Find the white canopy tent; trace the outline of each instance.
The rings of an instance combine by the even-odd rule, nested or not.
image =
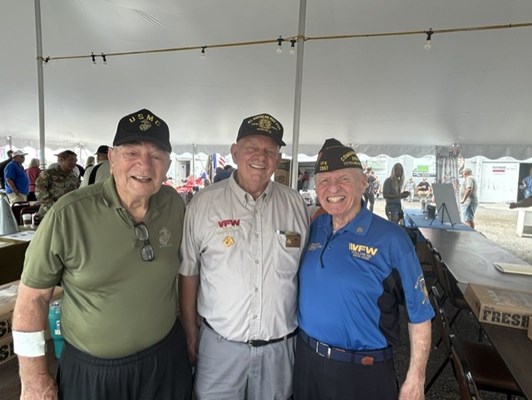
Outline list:
[[[307,0],[306,38],[359,34],[360,38],[305,41],[299,152],[314,155],[326,137],[335,137],[365,154],[414,155],[434,154],[437,146],[461,145],[463,157],[481,155],[494,159],[507,156],[520,160],[532,158],[532,112],[532,27],[511,28],[507,25],[532,22],[532,2],[525,0],[395,0],[325,1]],[[291,153],[296,57],[289,54],[290,41],[282,42],[283,53],[277,54],[276,37],[290,38],[297,35],[299,6],[298,0],[228,0],[224,1],[202,0],[191,2],[164,0],[47,0],[42,2],[43,57],[52,57],[44,69],[46,146],[95,149],[98,145],[111,142],[119,117],[146,106],[168,122],[175,153],[190,152],[194,143],[196,151],[227,153],[243,117],[267,111],[284,123],[287,153]],[[16,147],[38,147],[39,141],[34,4],[32,0],[0,0],[3,11],[0,16],[2,67],[0,77],[0,148],[8,142]],[[111,53],[190,47],[195,50],[115,56]],[[483,27],[503,25],[505,29],[459,31],[452,33],[436,33],[443,29]],[[432,49],[425,50],[426,34],[398,35],[403,32],[420,32],[433,28]],[[212,48],[219,44],[239,44],[270,39],[273,43]],[[58,57],[86,55],[97,54],[95,66],[90,58],[54,59]],[[206,46],[206,60],[200,59],[200,47]],[[374,33],[392,33],[377,37],[364,37]],[[107,66],[100,54],[107,55]]]

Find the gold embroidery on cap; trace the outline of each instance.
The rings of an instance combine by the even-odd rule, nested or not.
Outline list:
[[[152,125],[147,119],[143,120],[139,126],[139,129],[144,132],[151,128],[152,126]]]
[[[272,124],[270,120],[265,118],[261,118],[259,121],[259,127],[263,130],[270,132],[272,128]]]

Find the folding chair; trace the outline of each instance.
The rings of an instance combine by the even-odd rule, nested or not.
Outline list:
[[[20,214],[22,209],[30,205],[29,202],[25,201],[26,202],[15,202],[11,204],[11,209],[16,220],[18,224],[22,225],[20,218]]]
[[[476,385],[471,372],[469,366],[465,361],[462,348],[460,343],[454,335],[451,335],[451,352],[450,357],[452,361],[453,371],[458,384],[459,392],[461,400],[480,400],[481,398],[479,391]]]
[[[433,254],[433,262],[432,264],[433,268],[433,272],[435,279],[431,288],[431,292],[433,287],[437,288],[438,298],[439,302],[443,305],[447,299],[447,294],[446,287],[448,286],[446,280],[447,278],[443,271],[443,263],[442,258],[440,254],[437,250],[433,249],[432,256]]]
[[[447,357],[430,380],[425,387],[425,393],[427,393],[448,364],[452,359],[453,341],[459,340],[459,347],[455,346],[455,356],[459,361],[461,366],[467,365],[467,374],[471,376],[474,383],[478,389],[507,395],[507,399],[511,399],[513,395],[524,396],[501,357],[491,345],[472,341],[460,340],[452,333],[444,310],[437,296],[438,292],[438,288],[433,288],[433,294],[431,300],[436,312],[435,320],[438,328],[441,332],[445,350]],[[455,371],[455,376],[457,380],[462,379],[462,376]],[[455,369],[460,366],[454,366]]]
[[[451,319],[450,325],[454,324],[458,316],[462,310],[470,310],[469,306],[457,284],[456,280],[441,257],[439,253],[435,251],[434,254],[434,272],[437,282],[442,291],[439,300],[443,305],[448,299],[453,306],[458,310]]]
[[[458,286],[458,283],[453,274],[449,270],[445,262],[442,259],[440,267],[443,275],[444,286],[443,287],[451,304],[458,310],[453,317],[450,322],[451,327],[462,310],[471,310],[462,292]]]
[[[433,262],[432,245],[428,242],[424,242],[418,241],[415,245],[417,255],[424,274],[426,280],[429,276],[433,278],[433,273],[434,269],[433,266]]]

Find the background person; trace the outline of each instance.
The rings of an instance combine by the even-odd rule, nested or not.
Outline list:
[[[300,329],[297,340],[294,376],[294,400],[348,399],[373,400],[419,400],[424,398],[425,371],[431,344],[431,319],[434,315],[428,296],[422,271],[412,242],[404,230],[367,210],[361,199],[367,183],[360,161],[352,148],[343,145],[335,139],[327,139],[318,156],[316,167],[316,190],[320,203],[327,213],[316,218],[311,226],[309,240],[302,258],[299,274],[300,285],[298,318]],[[392,346],[399,343],[399,305],[404,305],[407,314],[411,348],[410,364],[404,381],[398,391],[394,367]]]
[[[261,114],[244,119],[239,129],[236,143],[231,146],[231,155],[238,167],[229,178],[206,188],[196,194],[187,208],[180,271],[180,303],[190,359],[196,364],[195,381],[195,399],[237,400],[288,399],[292,393],[292,372],[294,356],[294,338],[297,327],[297,271],[308,228],[308,217],[305,202],[296,191],[270,180],[281,157],[280,146],[284,146],[282,125],[271,115]]]
[[[478,202],[477,185],[476,181],[472,175],[472,170],[469,168],[465,168],[462,173],[464,179],[461,185],[460,190],[460,199],[462,215],[462,221],[467,225],[474,229],[475,228],[474,219],[475,213],[478,206]]]
[[[186,353],[185,340],[177,314],[176,281],[185,204],[174,189],[162,185],[170,164],[171,148],[167,123],[147,110],[140,110],[121,119],[109,154],[114,178],[66,194],[54,204],[41,224],[27,251],[13,319],[13,332],[15,351],[18,355],[23,399],[57,399],[57,385],[49,373],[44,352],[44,330],[47,323],[48,303],[55,285],[61,283],[64,288],[61,321],[65,343],[59,365],[59,398],[66,400],[189,400],[191,393],[191,370]]]
[[[37,199],[35,193],[35,182],[41,172],[40,165],[40,160],[37,158],[33,158],[30,162],[29,167],[25,170],[29,180],[29,191],[27,197],[27,201],[36,201]]]
[[[421,181],[418,184],[416,188],[417,194],[420,199],[420,201],[428,201],[432,194],[432,188],[430,183],[428,182],[426,177],[423,177]]]
[[[377,179],[374,174],[374,172],[371,167],[367,167],[364,172],[366,176],[367,182],[367,187],[363,195],[364,199],[369,210],[373,212],[374,208],[375,198],[375,190],[374,185]]]
[[[521,201],[515,202],[510,203],[509,207],[510,209],[517,208],[523,208],[532,206],[532,197],[527,197],[529,198],[522,199]]]
[[[531,197],[532,197],[532,166],[529,171],[529,176],[525,177],[522,182],[523,182],[523,191],[524,197],[525,199]]]
[[[21,150],[18,150],[12,153],[12,159],[6,166],[4,170],[4,178],[6,185],[6,193],[11,204],[18,202],[22,202],[27,201],[27,195],[29,191],[29,179],[25,171],[23,164],[25,160],[26,153]]]
[[[385,211],[389,220],[398,223],[402,221],[404,217],[403,213],[401,200],[409,196],[410,192],[402,190],[404,183],[404,170],[402,164],[396,163],[392,168],[391,175],[384,181],[382,189],[382,195],[386,202]]]
[[[85,165],[85,172],[88,170],[86,169],[95,165],[96,161],[94,156],[88,156]]]
[[[403,189],[409,192],[408,201],[411,202],[414,200],[414,197],[416,186],[412,176],[411,176],[405,184]]]
[[[217,166],[215,175],[213,179],[213,183],[216,183],[228,178],[231,174],[231,172],[226,170],[222,167],[218,167]]]
[[[108,158],[109,146],[105,145],[100,145],[95,153],[97,158],[97,164],[91,167],[87,168],[81,186],[87,186],[100,181],[107,179],[110,175],[110,166]]]
[[[56,155],[57,163],[55,167],[49,168],[41,172],[35,183],[35,191],[36,197],[40,204],[39,210],[37,214],[42,218],[59,198],[65,194],[78,188],[80,184],[79,178],[73,171],[77,162],[77,154],[70,150],[66,150]]]
[[[7,156],[8,158],[0,163],[0,187],[1,189],[5,189],[4,173],[5,167],[6,167],[8,163],[12,161],[12,155],[14,151],[12,150],[8,150],[7,152]]]

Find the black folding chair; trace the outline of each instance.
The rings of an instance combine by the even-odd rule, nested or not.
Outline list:
[[[425,393],[427,393],[441,374],[451,359],[460,365],[453,365],[455,372],[455,376],[460,386],[462,384],[459,380],[471,378],[478,389],[493,392],[507,394],[507,399],[511,400],[513,395],[523,396],[523,394],[500,356],[492,346],[486,343],[482,343],[458,339],[455,334],[451,332],[451,328],[442,305],[439,300],[438,295],[438,289],[433,287],[431,298],[432,303],[436,312],[435,323],[442,336],[443,346],[447,356],[431,379],[427,383],[425,387]],[[465,370],[466,377],[464,378],[459,367]],[[455,342],[454,347],[454,351],[456,360],[453,360],[453,341]],[[456,346],[456,341],[459,341],[459,346]],[[465,389],[461,388],[461,394],[463,389],[465,394]],[[467,386],[472,386],[468,382]],[[467,399],[470,397],[462,397]]]

